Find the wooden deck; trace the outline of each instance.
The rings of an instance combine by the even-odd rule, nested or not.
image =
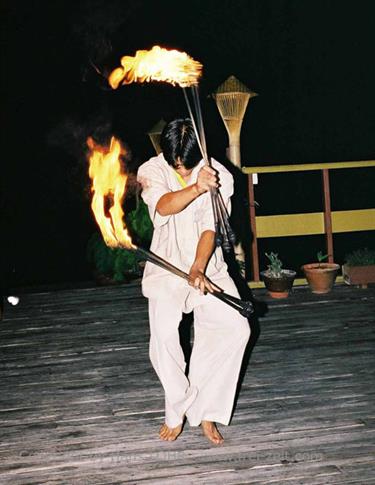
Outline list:
[[[156,433],[163,420],[163,393],[148,359],[148,328],[146,300],[141,296],[139,286],[135,284],[108,288],[94,288],[25,294],[17,307],[5,306],[4,319],[0,322],[1,376],[0,432],[0,484],[7,484],[259,484],[375,484],[375,288],[365,290],[339,286],[328,296],[314,296],[305,288],[297,289],[288,300],[269,301],[262,290],[255,290],[256,297],[269,303],[269,310],[259,321],[261,332],[248,364],[231,426],[221,428],[226,440],[223,446],[212,446],[202,437],[200,428],[186,428],[175,443],[160,442]]]

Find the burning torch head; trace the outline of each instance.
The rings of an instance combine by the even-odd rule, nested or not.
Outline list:
[[[174,50],[169,50],[155,45],[151,50],[138,50],[134,57],[124,55],[121,59],[121,66],[113,70],[110,74],[108,80],[110,85],[113,89],[117,89],[120,85],[135,82],[163,81],[175,85],[183,87],[191,86],[197,84],[202,70],[202,64],[191,58],[188,54]]]
[[[116,138],[112,137],[109,147],[97,145],[90,136],[86,142],[90,150],[89,157],[89,175],[92,181],[92,192],[93,194],[91,207],[104,239],[107,245],[113,248],[118,247],[124,247],[128,249],[133,249],[133,244],[131,238],[126,228],[122,206],[127,179],[121,159],[125,152],[121,144]]]

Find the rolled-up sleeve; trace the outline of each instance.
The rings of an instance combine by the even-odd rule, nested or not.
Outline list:
[[[161,216],[156,209],[156,206],[160,198],[165,194],[171,192],[163,175],[158,169],[159,168],[144,164],[138,169],[137,178],[142,187],[141,195],[148,208],[151,220],[152,220],[154,227],[159,227],[167,223],[171,215]]]
[[[214,222],[213,209],[212,205],[211,196],[209,191],[201,196],[202,198],[202,204],[200,209],[196,213],[196,221],[198,225],[199,235],[201,235],[204,231],[209,230],[215,231],[215,226]]]

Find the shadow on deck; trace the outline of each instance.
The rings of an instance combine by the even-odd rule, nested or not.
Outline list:
[[[156,432],[163,421],[163,393],[148,358],[148,333],[147,303],[136,284],[108,288],[86,288],[23,295],[17,307],[6,307],[1,329],[0,480],[1,484],[137,484],[142,483],[201,484],[316,484],[375,483],[375,391],[374,387],[375,359],[375,290],[338,286],[328,295],[314,296],[305,288],[297,289],[288,300],[270,301],[262,290],[254,291],[255,297],[269,304],[268,312],[259,320],[261,331],[245,374],[231,426],[222,429],[226,442],[220,447],[212,446],[202,438],[200,428],[186,428],[175,443],[159,442]]]

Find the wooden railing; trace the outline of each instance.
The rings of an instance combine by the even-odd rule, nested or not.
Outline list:
[[[329,263],[334,261],[333,234],[338,233],[375,230],[375,208],[357,210],[331,211],[331,204],[329,174],[329,170],[375,167],[375,160],[369,161],[355,161],[324,163],[247,167],[242,168],[243,173],[248,174],[248,189],[250,208],[250,223],[252,234],[251,252],[252,264],[252,280],[249,285],[253,287],[261,286],[260,281],[258,242],[259,238],[294,236],[304,236],[320,234],[325,234],[327,254],[329,254]],[[297,172],[298,171],[322,171],[323,212],[260,216],[256,216],[253,178],[253,174]],[[304,283],[304,280],[296,280],[296,284]]]

